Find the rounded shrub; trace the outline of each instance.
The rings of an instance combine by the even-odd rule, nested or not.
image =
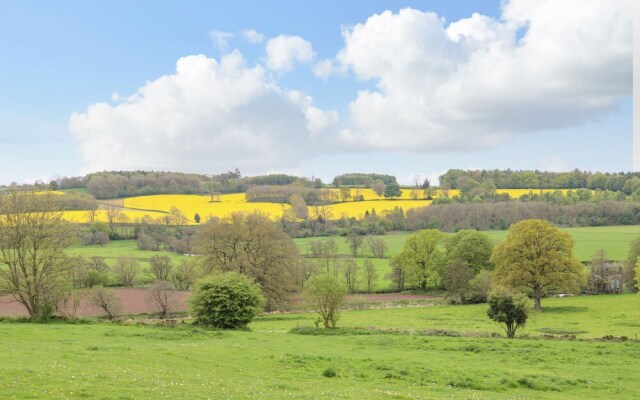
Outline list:
[[[264,301],[259,286],[246,276],[233,272],[227,272],[210,276],[198,282],[194,292],[189,300],[191,313],[197,324],[224,329],[234,329],[246,327],[256,315],[260,313]]]

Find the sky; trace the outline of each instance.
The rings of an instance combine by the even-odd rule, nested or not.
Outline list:
[[[110,2],[86,0],[61,2],[8,0],[0,5],[0,184],[32,182],[105,170],[157,170],[215,174],[239,168],[244,175],[288,173],[331,181],[335,175],[350,172],[376,172],[396,175],[401,183],[409,183],[417,176],[433,180],[450,168],[622,171],[632,170],[632,0],[380,1],[158,1]]]

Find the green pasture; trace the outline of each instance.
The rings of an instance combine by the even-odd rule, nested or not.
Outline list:
[[[486,306],[442,306],[344,312],[335,336],[288,334],[289,328],[311,324],[313,316],[306,314],[276,314],[258,318],[248,331],[212,331],[188,325],[172,328],[130,326],[104,323],[84,324],[54,324],[1,323],[0,360],[2,367],[0,399],[247,399],[326,399],[630,399],[640,397],[640,381],[636,378],[640,347],[633,335],[640,330],[640,296],[618,295],[551,299],[543,301],[545,311],[534,316],[524,332],[530,337],[512,340],[486,336],[501,329],[485,317]],[[625,341],[541,339],[542,332],[583,331],[577,337],[628,336],[633,340]],[[444,337],[407,334],[424,328],[479,336]],[[355,326],[401,330],[395,333],[356,334]]]

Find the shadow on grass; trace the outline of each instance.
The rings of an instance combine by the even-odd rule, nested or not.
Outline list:
[[[543,307],[542,313],[549,314],[555,314],[572,313],[585,312],[589,309],[587,307],[577,306],[558,306],[554,307]]]

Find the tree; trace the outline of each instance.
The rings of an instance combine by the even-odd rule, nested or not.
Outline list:
[[[383,181],[381,180],[377,180],[373,183],[373,187],[372,188],[374,191],[379,197],[383,195],[385,189],[385,185]]]
[[[506,288],[498,286],[491,291],[488,299],[489,307],[487,314],[492,320],[505,325],[505,331],[508,338],[514,338],[518,328],[525,326],[529,314],[532,308],[531,300],[528,299],[526,295],[519,293],[515,294]]]
[[[628,255],[626,260],[623,264],[623,284],[626,290],[633,291],[637,291],[636,268],[637,261],[640,256],[640,236],[630,243]]]
[[[322,274],[311,277],[306,283],[303,293],[303,297],[305,300],[322,319],[325,328],[335,328],[336,324],[340,317],[340,308],[346,299],[347,289],[346,285],[338,280],[333,276],[329,274]]]
[[[458,261],[463,263],[472,269],[476,273],[484,269],[492,269],[491,258],[493,247],[493,243],[490,237],[486,233],[470,230],[462,230],[450,237],[446,244],[448,255],[450,262]]]
[[[121,284],[125,286],[134,286],[134,281],[140,270],[140,265],[137,259],[130,255],[120,255],[116,260],[114,266],[114,270],[119,279]]]
[[[379,258],[383,258],[387,250],[387,244],[383,239],[379,238],[369,235],[367,238],[367,244],[374,257]]]
[[[175,287],[179,290],[188,290],[195,282],[198,276],[198,272],[196,262],[188,260],[183,260],[180,264],[173,269],[170,274],[171,281],[174,283]]]
[[[640,262],[639,260],[636,264],[635,269],[635,277],[636,289],[638,289],[640,294]]]
[[[353,257],[357,257],[357,253],[359,248],[363,245],[364,241],[364,237],[353,232],[350,232],[345,238],[345,240],[350,248],[353,255]]]
[[[356,291],[358,280],[358,272],[359,268],[355,258],[347,258],[342,261],[342,270],[346,285],[350,293],[354,293]]]
[[[406,241],[403,250],[394,257],[396,263],[406,266],[407,279],[410,284],[414,284],[422,290],[426,290],[429,282],[436,286],[440,283],[442,270],[446,262],[445,255],[441,247],[446,237],[444,233],[434,229],[422,230],[412,234]]]
[[[61,295],[66,290],[70,267],[64,250],[76,241],[77,236],[74,227],[63,219],[53,195],[49,192],[41,193],[13,190],[11,192],[0,196],[0,292],[7,293],[26,308],[30,318],[47,316],[54,310]]]
[[[100,286],[95,286],[91,291],[89,298],[90,304],[102,309],[107,315],[107,317],[110,321],[120,313],[122,309],[122,304],[120,299],[113,290],[106,289]]]
[[[390,183],[385,186],[384,190],[383,195],[386,198],[390,198],[392,199],[396,197],[400,197],[402,195],[402,191],[400,190],[400,186],[396,183]]]
[[[351,195],[351,191],[349,187],[344,187],[344,186],[340,188],[340,198],[342,202],[346,202],[352,197]]]
[[[474,278],[474,271],[463,262],[457,260],[448,265],[445,271],[443,279],[443,284],[447,292],[447,297],[457,302],[464,303],[466,298],[467,293],[469,293],[471,289],[470,281]]]
[[[488,294],[491,289],[492,285],[492,279],[490,271],[483,270],[478,273],[470,282],[471,292],[473,297],[472,302],[487,302]]]
[[[171,282],[163,281],[157,281],[152,284],[147,293],[147,300],[149,304],[156,308],[159,314],[160,318],[165,318],[171,311],[175,309],[177,302],[175,298],[176,288]]]
[[[158,281],[165,281],[169,280],[170,273],[173,268],[173,264],[168,256],[164,256],[154,255],[150,260],[150,269],[153,274]]]
[[[189,300],[191,312],[197,324],[224,329],[235,329],[247,327],[251,320],[261,312],[264,300],[261,294],[260,287],[248,276],[235,272],[227,272],[223,273],[216,273],[198,282],[196,288]]]
[[[284,308],[288,305],[290,296],[296,289],[296,266],[298,258],[298,250],[291,237],[284,232],[281,227],[274,223],[265,215],[256,212],[246,215],[237,213],[226,219],[214,219],[201,226],[196,236],[195,248],[198,253],[203,255],[203,268],[207,271],[215,270],[224,272],[233,271],[249,276],[260,285],[265,301],[266,309]]]
[[[575,257],[573,253],[574,240],[570,234],[561,231],[545,220],[524,220],[511,226],[508,231],[506,239],[495,246],[491,261],[495,265],[494,276],[496,283],[516,288],[526,288],[530,290],[535,303],[535,310],[542,311],[541,300],[549,291],[558,290],[569,292],[577,292],[586,281],[582,265]]]
[[[607,252],[600,248],[592,257],[590,264],[590,269],[588,281],[589,291],[594,294],[601,294],[608,292],[609,276],[613,271],[613,265],[609,262]]]
[[[367,293],[371,293],[375,284],[376,279],[378,278],[378,274],[377,269],[371,260],[365,259],[363,269],[365,281],[367,286]]]

